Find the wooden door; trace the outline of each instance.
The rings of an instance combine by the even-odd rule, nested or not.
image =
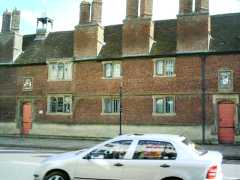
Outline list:
[[[218,134],[219,142],[223,144],[233,144],[234,142],[235,135],[234,128],[235,107],[235,104],[229,103],[223,103],[219,104],[219,110],[218,108],[219,116],[219,130]]]
[[[23,106],[23,115],[22,128],[22,132],[24,135],[28,135],[32,127],[32,110],[31,103],[25,103]]]

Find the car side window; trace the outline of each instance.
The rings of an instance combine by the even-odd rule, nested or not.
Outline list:
[[[88,154],[88,157],[91,159],[124,159],[125,156],[132,142],[132,140],[119,140],[121,141],[117,141],[106,144],[102,146],[97,149],[94,150]]]
[[[177,156],[176,150],[172,144],[168,142],[159,141],[145,140],[141,140],[139,141],[133,156],[133,159],[139,159],[158,160],[175,160]]]

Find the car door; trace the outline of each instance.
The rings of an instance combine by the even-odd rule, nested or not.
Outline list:
[[[127,160],[124,165],[123,176],[123,180],[144,180],[148,179],[155,180],[159,180],[163,178],[172,176],[176,175],[178,177],[177,175],[180,165],[176,160],[177,155],[176,151],[174,147],[171,143],[167,142],[151,140],[139,140],[136,147],[131,160]]]
[[[118,180],[122,179],[123,165],[125,160],[125,156],[132,142],[132,140],[118,140],[120,141],[116,141],[105,144],[87,154],[84,158],[79,161],[76,170],[76,174],[75,178],[78,179],[90,179],[99,180],[97,179],[104,180]]]

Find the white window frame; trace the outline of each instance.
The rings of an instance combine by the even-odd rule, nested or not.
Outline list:
[[[47,114],[52,115],[64,115],[69,116],[67,115],[72,115],[73,109],[72,110],[73,106],[73,99],[71,94],[49,94],[47,98]],[[51,112],[51,107],[49,106],[51,106],[50,102],[51,104],[51,99],[52,97],[59,98],[59,97],[63,98],[63,101],[65,97],[70,97],[71,100],[70,105],[70,110],[72,111],[68,112],[64,113],[65,112]]]
[[[226,68],[222,68],[224,69],[219,69],[218,72],[218,90],[221,91],[233,91],[234,79],[234,75],[233,70]],[[220,74],[223,72],[230,72],[230,77],[231,75],[230,79],[231,83],[230,86],[225,88],[221,87]]]
[[[171,58],[167,57],[168,58],[162,58],[154,59],[153,62],[154,70],[153,77],[167,77],[169,78],[176,77],[176,58],[172,58],[171,56]],[[169,61],[173,61],[173,73],[172,75],[168,75],[166,70],[167,68],[167,62]],[[160,61],[164,62],[163,63],[163,74],[158,74],[157,71],[157,63]]]
[[[102,62],[103,75],[102,79],[121,79],[122,77],[122,65],[121,61],[106,61]],[[113,69],[114,64],[119,64],[120,66],[120,76],[114,76],[114,67]],[[111,69],[111,75],[110,77],[106,77],[106,67],[105,69],[106,64],[111,64],[112,68]]]
[[[26,91],[24,92],[29,91],[33,91],[33,78],[31,77],[24,77],[23,80],[23,91]],[[32,85],[26,86],[25,87],[26,80],[30,80],[31,84]]]
[[[67,60],[66,59],[62,60],[52,60],[47,62],[48,66],[48,81],[72,81],[73,77],[73,62],[71,60]],[[51,65],[53,65],[53,64],[57,65],[62,64],[64,64],[64,68],[65,70],[65,65],[68,64],[70,65],[70,71],[69,78],[66,78],[66,76],[62,79],[55,78],[57,79],[55,79],[51,77]]]
[[[153,111],[152,115],[155,116],[176,116],[176,100],[175,96],[171,95],[159,95],[151,97],[153,98]],[[173,112],[169,113],[166,113],[166,98],[170,98],[169,97],[173,98]],[[163,113],[160,113],[156,112],[156,102],[158,99],[162,99],[164,100],[163,105]]]
[[[118,115],[121,113],[119,112],[113,112],[109,113],[105,112],[105,107],[106,109],[105,105],[105,101],[106,99],[110,99],[111,101],[115,100],[119,100],[119,109],[120,107],[120,102],[121,104],[120,99],[120,97],[114,96],[104,96],[106,97],[102,97],[102,111],[101,115]],[[120,111],[120,109],[118,110]]]

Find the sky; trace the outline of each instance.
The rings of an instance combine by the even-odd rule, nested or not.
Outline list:
[[[48,17],[54,19],[54,23],[52,31],[58,31],[73,30],[78,23],[79,17],[79,8],[81,0],[0,0],[0,28],[2,23],[2,14],[6,9],[11,10],[15,8],[21,10],[21,25],[20,30],[22,34],[32,34],[36,32],[36,21],[37,17],[41,17],[43,14],[47,14]],[[125,17],[126,11],[126,0],[103,0],[103,25],[121,24]],[[153,16],[153,20],[174,19],[178,13],[179,0],[154,0]],[[210,0],[210,15],[219,14],[240,12],[240,0]]]

